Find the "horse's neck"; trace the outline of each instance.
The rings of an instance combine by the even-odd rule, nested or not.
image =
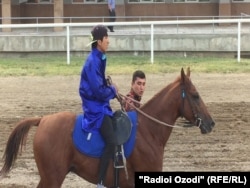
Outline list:
[[[147,139],[151,139],[157,142],[161,145],[165,146],[168,139],[172,131],[172,127],[175,123],[179,115],[179,104],[180,102],[178,97],[174,92],[174,91],[169,92],[170,86],[169,87],[164,89],[146,103],[141,109],[144,112],[155,119],[165,123],[166,125],[162,125],[156,121],[151,120],[143,115],[140,119],[142,125],[146,135],[148,135]]]

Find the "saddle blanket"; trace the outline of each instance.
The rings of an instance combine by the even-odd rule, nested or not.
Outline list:
[[[80,115],[77,115],[75,124],[73,132],[73,142],[76,148],[82,153],[91,157],[99,158],[101,155],[104,149],[105,143],[100,133],[98,132],[87,132],[82,129],[82,122],[83,114],[78,114]],[[127,112],[127,114],[130,119],[132,123],[131,135],[130,135],[128,140],[123,144],[124,152],[125,157],[128,158],[132,152],[133,148],[134,148],[136,132],[137,128],[137,113],[134,111],[130,111],[132,112]]]

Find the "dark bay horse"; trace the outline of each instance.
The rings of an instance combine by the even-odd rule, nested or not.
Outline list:
[[[134,187],[134,172],[139,171],[162,171],[163,167],[163,162],[164,148],[174,127],[166,125],[174,125],[178,117],[183,117],[195,125],[198,126],[202,134],[210,133],[215,124],[195,86],[193,84],[190,78],[190,71],[188,67],[186,75],[182,68],[180,75],[170,84],[165,87],[139,109],[149,116],[167,124],[165,125],[160,123],[149,118],[142,113],[138,113],[138,127],[136,135],[136,143],[131,155],[127,159],[127,165],[128,179],[126,178],[124,170],[121,170],[119,184],[121,188],[130,188]],[[10,170],[16,159],[20,147],[25,144],[26,137],[29,131],[32,126],[37,126],[33,144],[34,157],[36,162],[41,179],[37,187],[42,188],[60,188],[67,174],[71,171],[91,183],[96,184],[98,171],[99,159],[86,156],[80,153],[74,146],[72,140],[72,133],[77,115],[69,112],[61,112],[53,114],[40,117],[28,118],[20,121],[10,135],[6,147],[4,154],[4,165],[0,172],[0,176],[5,176]],[[106,186],[112,186],[113,180],[113,165],[111,162],[107,174]]]

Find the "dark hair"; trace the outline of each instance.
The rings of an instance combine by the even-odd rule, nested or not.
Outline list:
[[[136,78],[138,77],[142,79],[146,79],[145,73],[144,72],[140,70],[136,70],[133,74],[132,78],[132,82],[135,82]]]
[[[93,44],[92,42],[92,48],[96,48],[97,46],[97,40],[103,40],[103,37],[108,36],[108,31],[106,27],[102,25],[98,25],[94,27],[91,32]]]

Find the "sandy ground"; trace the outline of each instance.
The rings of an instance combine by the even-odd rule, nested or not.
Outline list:
[[[208,74],[192,72],[191,77],[194,84],[202,97],[215,121],[216,125],[212,132],[206,135],[202,135],[197,127],[187,127],[183,129],[174,129],[165,149],[164,164],[164,171],[250,171],[250,115],[250,74]],[[2,156],[7,139],[16,122],[25,117],[38,116],[66,110],[78,113],[82,112],[78,90],[79,76],[72,76],[66,77],[56,76],[54,77],[1,77],[0,82],[0,156]],[[32,141],[35,130],[35,128],[30,131],[25,151],[18,158],[13,168],[6,178],[0,180],[0,188],[12,187],[17,188],[35,188],[39,180],[39,177],[33,156]],[[143,101],[147,101],[159,90],[170,82],[174,80],[179,73],[172,73],[174,74],[147,75],[147,86]],[[96,187],[73,174],[69,174],[65,180],[62,187],[68,188],[87,187]],[[112,76],[113,81],[119,85],[120,93],[124,94],[128,92],[131,76],[129,75],[120,75],[118,76]],[[113,100],[112,106],[117,109],[120,105]],[[183,124],[182,118],[176,124]],[[0,161],[0,168],[4,163]]]

